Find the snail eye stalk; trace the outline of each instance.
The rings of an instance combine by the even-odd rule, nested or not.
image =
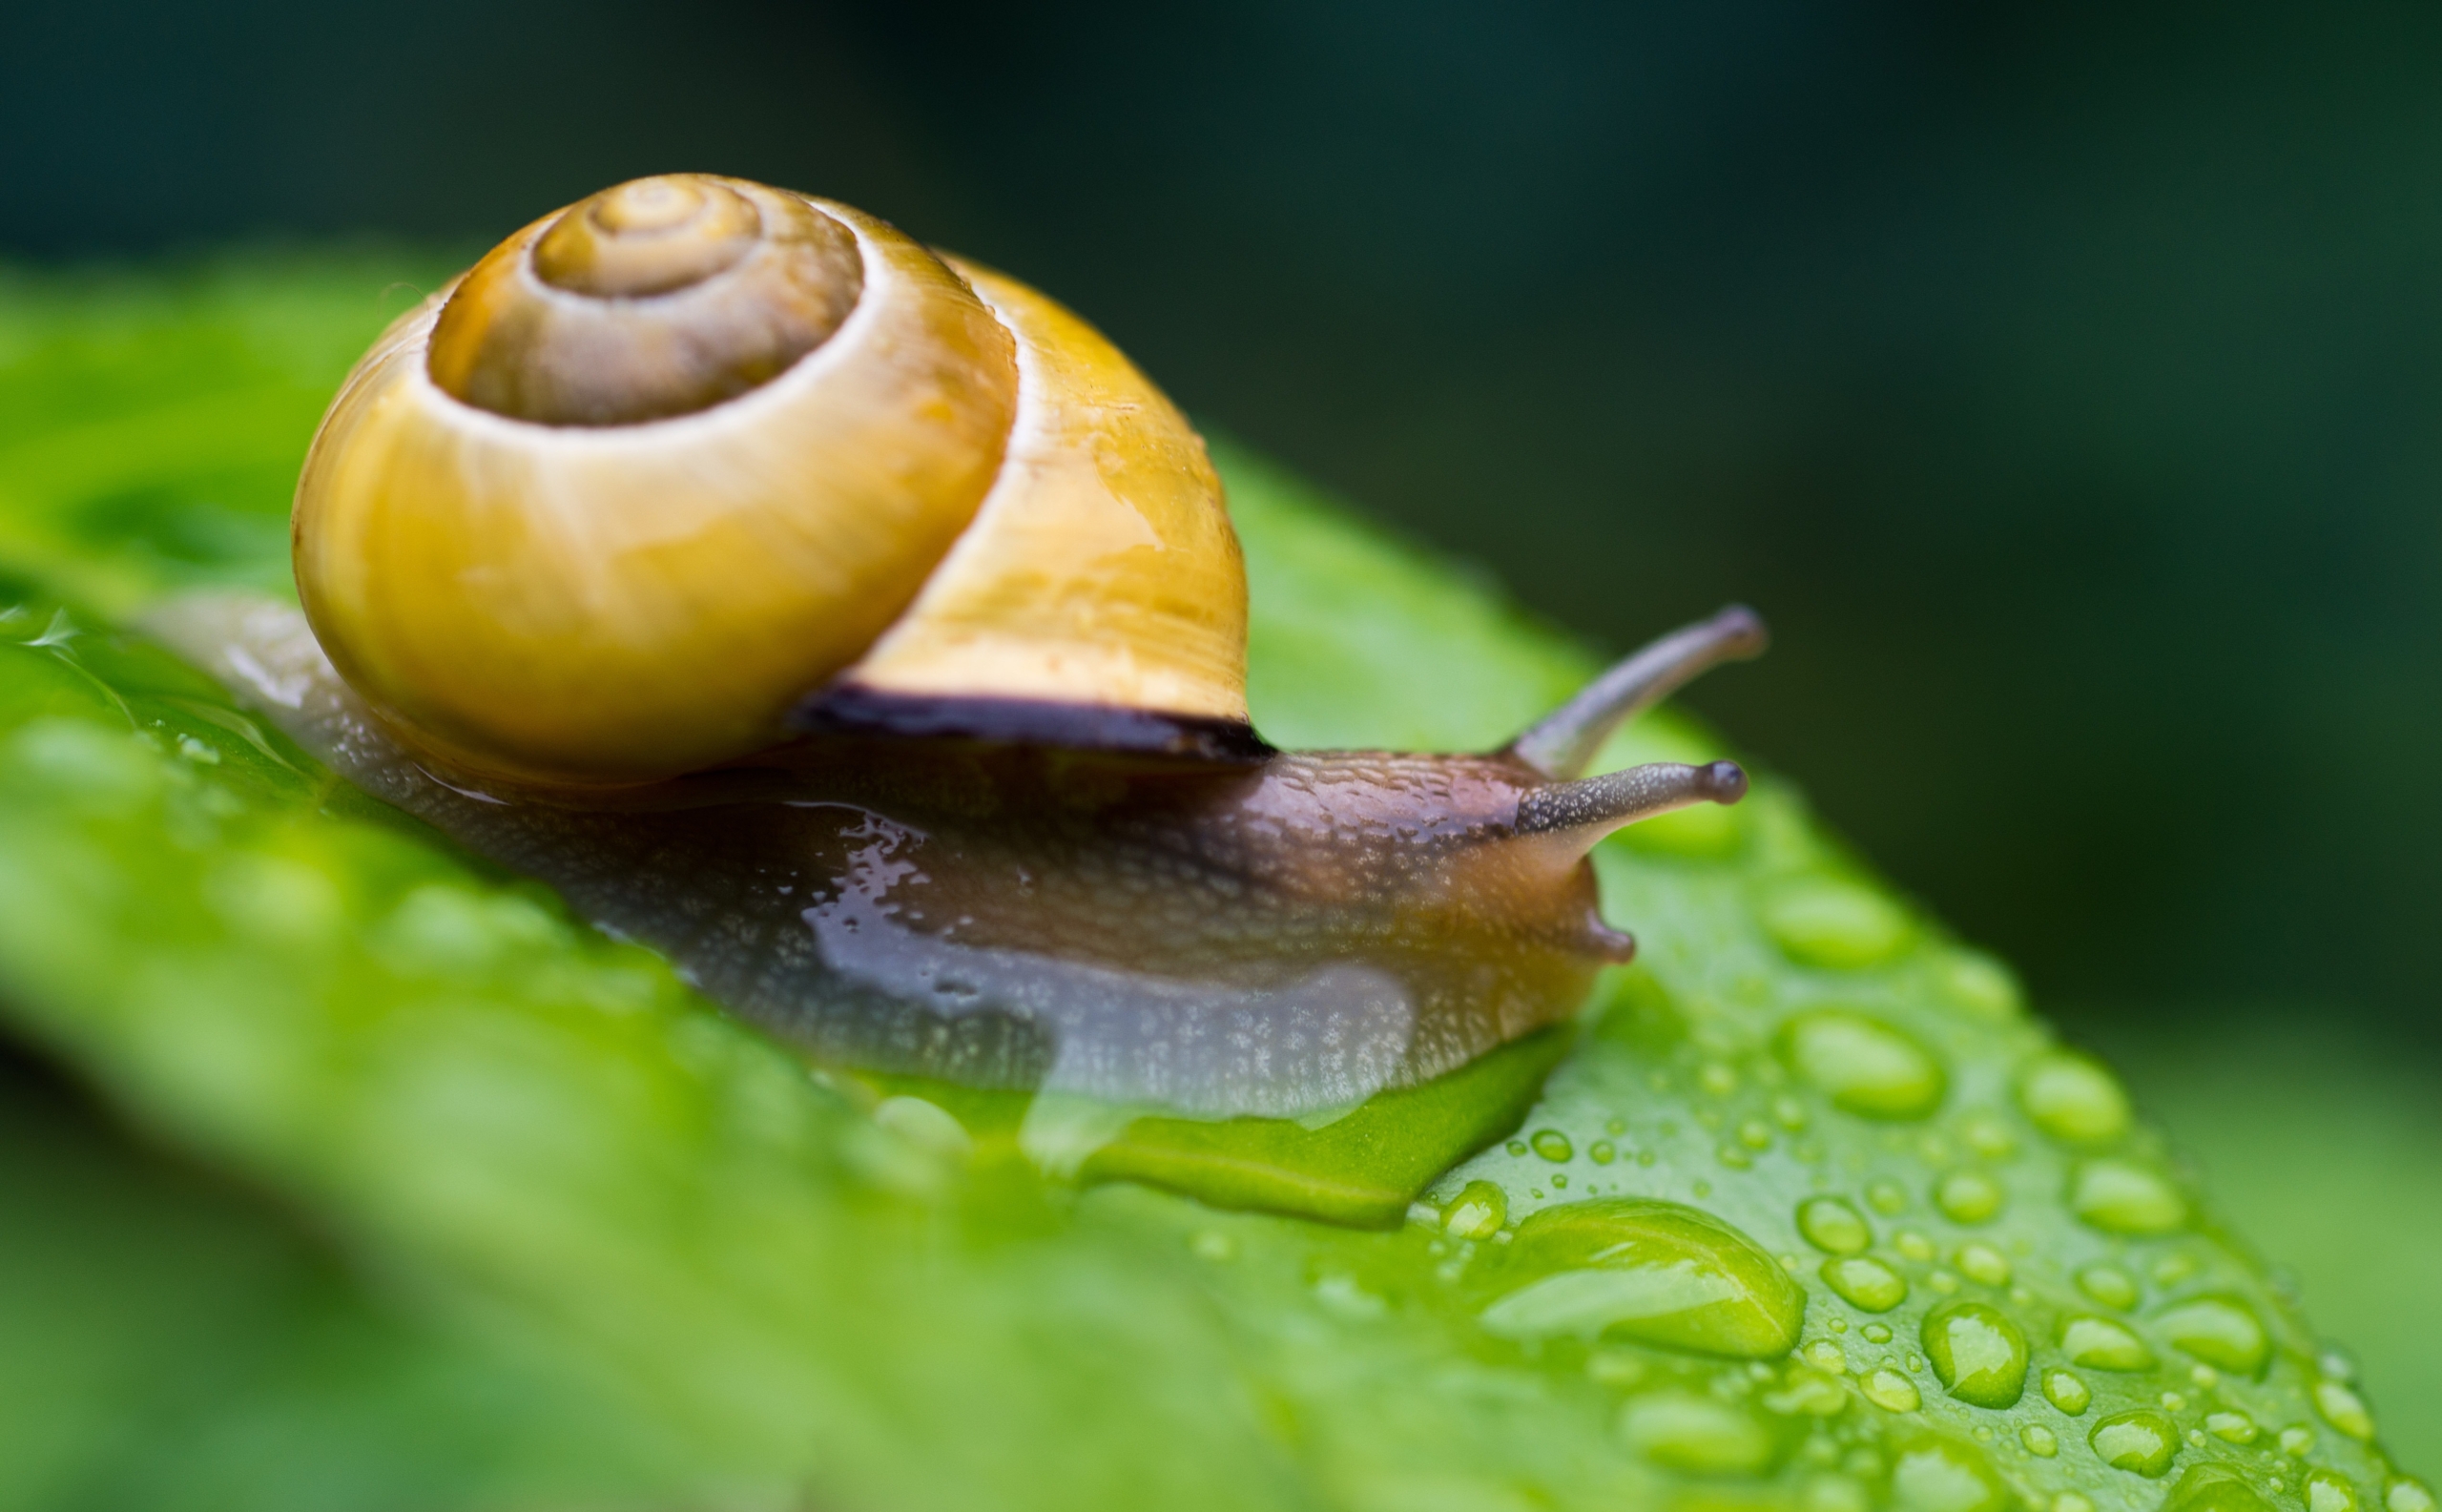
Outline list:
[[[1516,827],[1519,835],[1567,834],[1582,839],[1585,849],[1621,827],[1703,801],[1734,804],[1746,795],[1748,777],[1735,762],[1718,761],[1699,767],[1677,763],[1652,763],[1591,778],[1549,784],[1530,791],[1521,801]]]
[[[1506,751],[1547,777],[1566,779],[1580,776],[1610,735],[1619,727],[1707,670],[1728,661],[1751,659],[1766,651],[1769,637],[1762,619],[1750,609],[1733,605],[1707,619],[1665,635],[1614,665],[1554,712],[1513,739]],[[1735,802],[1735,795],[1717,800]]]

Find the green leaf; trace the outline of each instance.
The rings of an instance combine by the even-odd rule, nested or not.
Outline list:
[[[594,935],[548,895],[351,793],[199,676],[113,627],[152,597],[189,584],[277,584],[286,486],[330,383],[383,318],[378,271],[305,263],[146,280],[20,284],[1,300],[0,568],[24,589],[0,626],[0,995],[10,1025],[157,1143],[262,1194],[218,1199],[213,1240],[140,1160],[78,1194],[74,1153],[24,1135],[8,1228],[65,1237],[0,1247],[0,1295],[43,1295],[81,1269],[82,1307],[21,1309],[0,1383],[62,1423],[37,1455],[0,1455],[0,1504],[206,1504],[369,1505],[529,1505],[548,1501],[930,1507],[1848,1507],[2152,1506],[2171,1484],[2293,1502],[2309,1470],[2386,1512],[2430,1507],[2371,1441],[2363,1404],[2100,1068],[2061,1059],[2003,969],[1891,894],[1770,778],[1739,809],[1640,827],[1598,853],[1608,912],[1645,943],[1639,966],[1615,973],[1515,1137],[1442,1174],[1406,1224],[1382,1232],[1216,1209],[1129,1180],[1077,1188],[901,1087],[810,1067],[692,994],[651,954]],[[1242,450],[1220,447],[1253,574],[1253,704],[1267,733],[1294,744],[1488,745],[1568,692],[1589,659],[1464,577],[1367,529]],[[1721,755],[1711,735],[1665,711],[1622,736],[1609,761]],[[2154,1362],[2125,1371],[2067,1363],[2065,1330],[2089,1316],[2127,1331]],[[366,1339],[341,1370],[220,1363],[285,1359],[321,1328]],[[124,1359],[199,1386],[168,1436]],[[128,1239],[153,1214],[181,1253],[255,1247],[255,1261],[191,1264]],[[1866,1311],[1824,1278],[1832,1255],[1887,1270]],[[311,1478],[294,1456],[301,1394],[331,1422]],[[1397,1146],[1406,1117],[1388,1108],[1354,1158]]]

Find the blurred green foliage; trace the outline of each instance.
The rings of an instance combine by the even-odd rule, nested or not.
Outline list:
[[[347,790],[195,673],[113,627],[151,596],[186,586],[276,586],[288,482],[323,395],[385,314],[386,269],[300,260],[148,278],[21,281],[0,300],[0,562],[15,586],[0,632],[0,1009],[26,1047],[97,1097],[98,1114],[32,1071],[9,1103],[0,1354],[0,1505],[672,1505],[1343,1507],[1894,1506],[1923,1512],[2149,1504],[2165,1485],[2228,1511],[2233,1476],[2278,1502],[2317,1470],[2370,1510],[2431,1507],[2376,1446],[2359,1398],[2100,1068],[2057,1052],[2004,970],[1897,900],[1769,777],[1744,806],[1655,820],[1599,853],[1608,908],[1645,941],[1516,1138],[1451,1171],[1405,1227],[1375,1232],[1211,1209],[1128,1184],[1075,1192],[1029,1168],[894,1132],[858,1077],[815,1071],[688,992],[661,963]],[[1586,674],[1584,655],[1438,564],[1361,529],[1258,459],[1223,450],[1253,579],[1256,717],[1285,743],[1480,747],[1503,736]],[[1618,743],[1612,760],[1709,754],[1704,732],[1665,713]]]

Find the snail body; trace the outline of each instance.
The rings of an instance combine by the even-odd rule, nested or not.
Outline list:
[[[157,625],[355,782],[493,859],[552,883],[587,917],[663,949],[716,999],[829,1059],[985,1087],[1042,1087],[1205,1115],[1309,1113],[1438,1076],[1576,1011],[1598,970],[1634,948],[1603,920],[1587,850],[1620,824],[1696,801],[1736,801],[1746,778],[1728,761],[1579,777],[1614,726],[1709,664],[1761,649],[1761,625],[1736,609],[1647,647],[1500,752],[1467,756],[1276,752],[1254,734],[1244,702],[1246,590],[1237,545],[1203,445],[1170,404],[1090,326],[1016,281],[934,254],[847,207],[728,179],[682,176],[626,184],[529,226],[383,337],[335,400],[300,482],[295,551],[302,608],[191,603]]]

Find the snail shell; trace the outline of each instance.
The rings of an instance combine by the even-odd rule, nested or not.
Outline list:
[[[723,177],[673,176],[627,183],[529,225],[388,330],[343,384],[301,475],[293,524],[298,585],[309,621],[341,675],[400,737],[458,773],[551,788],[635,785],[735,760],[779,743],[789,724],[1057,740],[1060,744],[1231,757],[1260,752],[1246,720],[1244,569],[1203,444],[1161,393],[1083,321],[1014,280],[940,256],[853,208]]]

